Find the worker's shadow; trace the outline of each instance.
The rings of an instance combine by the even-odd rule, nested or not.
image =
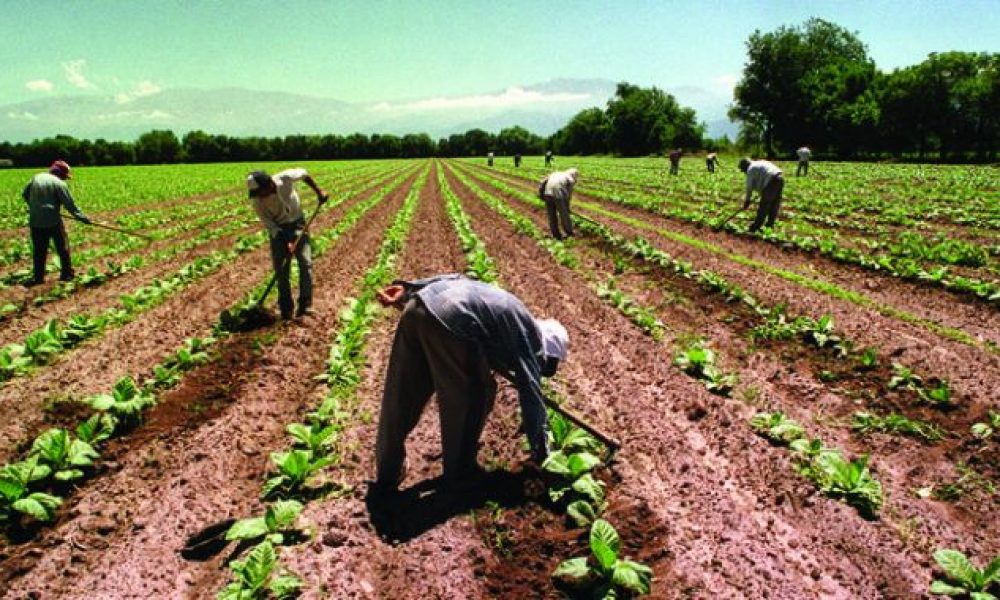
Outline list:
[[[439,479],[426,480],[390,496],[377,495],[369,491],[366,501],[372,525],[380,537],[389,541],[400,542],[408,541],[457,515],[485,506],[489,502],[507,508],[525,504],[529,500],[525,493],[525,480],[530,476],[523,472],[517,473],[501,470],[484,473],[475,483],[457,488],[448,487]]]

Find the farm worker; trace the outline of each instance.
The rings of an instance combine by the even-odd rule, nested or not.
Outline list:
[[[494,153],[492,152],[488,152],[487,156],[488,162],[488,167],[492,167],[494,163]]]
[[[808,175],[809,160],[811,156],[811,152],[809,148],[805,146],[799,148],[796,152],[798,158],[798,162],[796,172],[796,176]]]
[[[517,297],[495,286],[467,278],[457,273],[410,281],[395,281],[377,294],[380,304],[403,310],[392,345],[378,425],[376,448],[376,493],[394,493],[405,476],[405,440],[416,425],[429,398],[436,391],[439,404],[444,480],[449,486],[482,473],[477,462],[478,443],[487,417],[492,409],[497,388],[492,372],[498,373],[513,383],[518,393],[523,428],[529,442],[532,460],[539,465],[547,458],[546,412],[540,378],[554,375],[560,362],[567,357],[569,338],[565,329],[556,319],[537,320]]]
[[[717,153],[713,152],[706,155],[706,166],[709,173],[714,173],[719,164]]]
[[[551,150],[545,152],[545,167],[547,168],[551,166],[554,159],[553,154]]]
[[[516,168],[520,168],[522,158],[520,153],[516,153],[514,157],[514,165]]]
[[[254,209],[269,235],[272,263],[277,275],[278,301],[281,317],[286,320],[291,318],[294,306],[290,286],[291,256],[293,251],[299,268],[299,300],[296,316],[311,315],[312,291],[312,262],[309,236],[304,232],[305,220],[299,197],[295,188],[295,182],[303,181],[316,193],[319,206],[326,202],[328,195],[303,168],[292,168],[280,172],[272,176],[263,171],[253,171],[246,179],[248,190]]]
[[[49,243],[53,242],[60,261],[60,281],[71,281],[74,276],[68,240],[60,210],[64,205],[74,218],[86,224],[92,223],[75,204],[66,182],[71,176],[71,168],[65,161],[55,160],[48,171],[34,175],[22,192],[22,197],[28,205],[29,215],[29,223],[33,255],[33,279],[25,282],[26,286],[41,284],[44,280]]]
[[[749,229],[750,232],[756,232],[766,222],[767,227],[772,227],[776,219],[780,206],[784,184],[782,171],[771,162],[764,160],[758,160],[752,161],[748,158],[742,158],[739,164],[740,170],[746,174],[746,196],[743,208],[748,208],[751,203],[752,194],[755,190],[760,194],[760,202],[756,217]]]
[[[570,217],[570,202],[573,190],[579,176],[577,169],[571,168],[565,171],[554,171],[541,180],[538,191],[539,198],[545,202],[551,234],[557,239],[562,240],[564,235],[560,230],[560,222],[566,236],[572,236],[574,231]]]
[[[677,148],[669,153],[670,169],[670,175],[678,175],[679,171],[679,164],[681,159],[682,153],[681,148]]]

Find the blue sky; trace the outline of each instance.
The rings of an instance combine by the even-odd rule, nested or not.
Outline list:
[[[753,30],[798,24],[815,15],[856,31],[882,69],[914,64],[934,50],[1000,51],[1000,4],[997,0],[929,1],[718,1],[659,2],[522,0],[484,1],[223,1],[0,0],[0,58],[0,105],[57,95],[94,94],[132,98],[178,87],[233,87],[285,91],[362,102],[476,94],[559,78],[603,78],[664,87],[696,86],[727,96],[745,61],[744,41]]]

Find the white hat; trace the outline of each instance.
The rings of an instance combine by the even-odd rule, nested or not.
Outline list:
[[[566,357],[568,352],[569,336],[567,331],[561,323],[554,319],[544,319],[535,321],[541,336],[543,347],[543,352],[546,357],[553,357],[563,361]]]

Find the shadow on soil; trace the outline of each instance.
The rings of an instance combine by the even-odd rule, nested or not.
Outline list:
[[[405,542],[413,539],[456,516],[485,506],[489,503],[506,508],[522,506],[531,500],[524,493],[527,474],[497,470],[484,474],[473,483],[452,487],[439,478],[427,480],[394,494],[379,494],[370,487],[365,499],[371,522],[379,536],[390,542]]]

